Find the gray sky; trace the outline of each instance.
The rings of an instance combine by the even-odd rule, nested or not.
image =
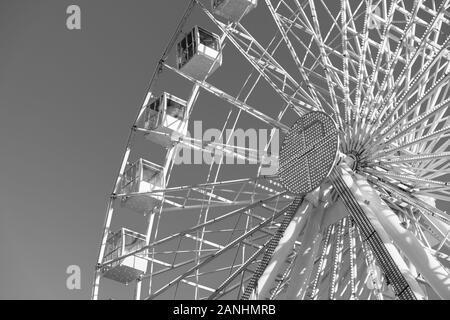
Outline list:
[[[155,64],[185,8],[185,1],[167,0],[160,1],[126,0],[69,1],[63,0],[0,0],[0,245],[0,298],[69,299],[89,298],[92,269],[96,259],[107,196],[111,189],[129,129],[138,107],[141,103]],[[82,11],[82,31],[70,31],[66,29],[66,7],[71,4],[78,4]],[[82,289],[70,291],[66,289],[66,267],[73,264],[80,265],[82,274]],[[165,18],[173,16],[174,20],[164,26]]]

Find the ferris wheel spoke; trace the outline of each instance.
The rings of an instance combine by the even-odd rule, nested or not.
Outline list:
[[[450,217],[444,212],[434,207],[433,206],[417,197],[412,197],[410,194],[400,190],[400,189],[390,185],[387,183],[380,181],[370,180],[372,184],[376,185],[389,192],[394,196],[414,208],[418,209],[425,214],[432,216],[438,217],[439,219],[447,224],[450,224]]]
[[[435,95],[437,93],[439,93],[442,88],[448,85],[448,82],[450,78],[450,71],[440,78],[438,82],[425,93],[410,107],[403,113],[399,115],[397,119],[387,126],[380,134],[379,138],[382,139],[388,135],[395,128],[400,124],[402,120],[403,120],[412,114],[421,104],[429,102]],[[398,106],[395,108],[398,110]]]
[[[159,276],[164,276],[168,273],[170,274],[179,269],[184,268],[190,265],[197,263],[198,259],[197,258],[193,258],[186,260],[178,261],[175,264],[176,257],[185,252],[177,250],[171,253],[169,252],[159,252],[165,260],[169,259],[170,255],[174,255],[174,257],[170,263],[165,262],[154,258],[146,258],[150,261],[154,262],[159,265],[167,267],[160,269],[153,269],[152,274],[143,275],[142,280],[150,277],[155,278]],[[224,267],[214,268],[210,268],[206,271],[202,272],[197,275],[186,276],[186,278],[179,281],[191,285],[199,284],[199,287],[207,287],[200,285],[198,281],[194,282],[187,280],[189,279],[200,276],[200,277],[210,275],[215,273],[218,276],[222,276],[223,272],[231,272],[236,268],[240,268],[240,264],[234,264]],[[199,261],[201,261],[208,258],[213,257],[218,250],[210,250],[204,249],[200,251],[207,254],[200,255]],[[256,245],[245,240],[241,243],[250,246],[255,246],[259,251],[262,246]],[[185,253],[191,253],[194,251],[190,250]],[[211,292],[216,291],[213,289],[207,291]],[[220,246],[220,250],[224,248],[223,246]],[[207,253],[212,251],[212,253]]]
[[[405,141],[396,146],[386,150],[380,150],[380,152],[375,154],[371,159],[379,159],[384,157],[389,156],[398,151],[409,148],[418,144],[423,145],[429,143],[427,148],[430,152],[436,144],[447,138],[450,131],[450,126],[448,126],[436,131],[430,130],[431,132],[427,134],[423,135],[418,135],[419,137],[409,141]],[[417,136],[414,131],[410,136]],[[399,140],[396,137],[395,140]]]
[[[404,61],[400,61],[401,53],[410,46],[407,42],[409,37],[414,37],[414,28],[416,22],[416,18],[422,5],[423,0],[414,1],[414,5],[411,12],[402,10],[401,5],[397,6],[395,10],[405,16],[405,20],[406,24],[402,32],[396,49],[389,61],[387,63],[387,69],[391,71],[386,74],[376,95],[374,101],[378,101],[380,94],[385,91],[389,83],[391,83],[390,78],[392,78],[395,69],[398,63]],[[408,56],[404,59],[408,62]],[[408,50],[406,50],[405,54],[408,55]]]
[[[148,258],[148,260],[153,261],[160,265],[167,267],[143,276],[143,279],[158,276],[168,272],[171,272],[175,270],[186,266],[187,265],[195,263],[197,260],[197,258],[191,258],[187,260],[177,262],[176,265],[173,261],[170,263],[155,259],[156,258]],[[205,249],[199,250],[203,253],[208,253],[200,256],[199,260],[202,260],[213,255],[219,249],[225,247],[214,243],[213,245],[217,249]],[[228,271],[241,266],[239,265],[235,265],[231,266],[228,266],[207,271],[198,274],[199,276],[203,276],[208,274],[217,273],[224,271]],[[244,240],[243,244],[253,247],[259,251],[265,246],[260,245]],[[153,254],[160,254],[166,257],[170,253],[174,254],[178,253],[182,253],[182,251],[175,251],[171,252],[156,252]],[[196,275],[190,275],[185,278],[191,278]],[[196,250],[191,250],[187,252],[192,252]],[[202,241],[206,243],[203,239]]]
[[[418,225],[428,232],[435,240],[439,241],[439,250],[444,245],[448,248],[450,248],[450,243],[448,240],[448,233],[450,230],[450,225],[446,224],[432,216],[422,215],[420,220],[418,221]],[[427,246],[430,248],[432,246]]]
[[[289,34],[298,43],[305,52],[302,64],[301,73],[303,79],[307,79],[311,76],[308,83],[308,88],[310,85],[317,98],[319,98],[318,92],[330,98],[331,94],[325,89],[320,86],[320,83],[328,81],[323,73],[323,67],[320,55],[317,58],[312,50],[311,46],[314,41],[313,34],[309,29],[306,29],[294,20],[299,19],[300,11],[294,12],[290,9],[295,18],[293,19],[286,17],[279,13],[275,13],[275,18],[286,35],[286,41],[289,41],[290,45],[289,46],[296,56],[298,55],[293,47],[293,43],[289,39]],[[311,38],[309,44],[304,43],[302,35],[298,35],[294,30],[295,29],[306,32]],[[324,47],[327,52],[332,54],[341,55],[337,50],[324,44]],[[321,97],[322,103],[328,106],[330,111],[334,111],[334,108],[328,99]],[[328,67],[338,74],[344,73],[338,68],[330,64]],[[313,63],[309,67],[305,64],[308,59],[312,59]],[[343,97],[337,96],[336,97],[339,101],[343,101]],[[283,3],[287,6],[284,0]]]
[[[364,243],[361,238],[359,243],[352,244],[353,234],[349,234],[350,228],[350,219],[345,218],[341,220],[341,226],[340,243],[336,243],[341,249],[339,256],[339,266],[334,265],[330,267],[330,274],[332,271],[331,278],[334,273],[335,281],[333,288],[330,285],[330,293],[332,288],[334,293],[334,299],[337,297],[350,299],[352,288],[356,288],[354,284],[352,287],[352,282],[354,283],[357,279],[356,274],[363,274],[364,266],[361,262],[364,260],[358,259],[355,261],[353,256],[360,257],[363,250],[362,246]],[[348,296],[344,296],[348,290],[349,292]],[[357,227],[356,229],[357,233],[359,234]]]
[[[330,273],[330,279],[328,296],[330,300],[334,300],[336,293],[338,289],[338,284],[340,279],[339,274],[341,269],[341,265],[344,246],[343,238],[344,230],[344,224],[346,220],[345,218],[339,221],[336,225],[336,237],[334,249],[332,257],[332,262]]]
[[[303,22],[300,20],[297,22],[286,17],[280,14],[277,14],[277,18],[284,24],[289,33],[302,47],[306,54],[304,55],[303,64],[306,63],[307,58],[311,58],[314,61],[311,67],[303,67],[307,72],[307,76],[311,76],[321,81],[317,84],[311,80],[314,89],[325,93],[326,96],[331,97],[331,95],[325,90],[320,87],[320,82],[326,82],[326,76],[323,72],[324,66],[322,62],[321,55],[316,55],[312,50],[311,44],[315,41],[314,34],[311,27],[303,26]],[[358,61],[360,60],[359,43],[360,34],[351,28],[347,26],[348,31],[354,36],[356,44],[355,47],[356,50],[348,50],[349,56],[348,56],[351,68],[354,72],[355,75],[349,75],[349,80],[355,83],[359,80],[356,77],[357,72],[353,65],[358,65]],[[322,43],[327,55],[334,55],[343,60],[343,55],[336,46],[336,48],[331,46],[334,41],[335,43],[340,34],[339,33],[329,41],[330,45]],[[334,72],[344,78],[344,73],[341,68],[330,63],[324,67],[329,67]],[[339,86],[342,92],[346,90],[339,79],[337,77],[335,84]],[[330,104],[329,99],[323,99],[324,103],[330,106],[330,110],[334,110]],[[306,37],[310,37],[310,41],[309,46],[302,41]],[[297,35],[293,30],[292,26],[304,33]],[[344,102],[344,97],[337,95],[336,98],[339,102]],[[363,59],[363,64],[370,64],[370,60]],[[335,18],[330,14],[337,27],[339,28]],[[357,90],[356,86],[351,92],[351,93]],[[295,11],[290,9],[291,13]],[[295,13],[298,16],[300,12]]]
[[[175,72],[193,83],[198,85],[202,88],[214,95],[228,102],[238,108],[257,118],[258,119],[283,131],[286,131],[290,128],[278,121],[277,121],[254,108],[241,101],[208,83],[205,81],[200,81],[190,76],[167,64],[164,64],[167,68]]]
[[[291,20],[291,23],[285,28],[279,14],[278,15],[277,10],[284,2],[283,0],[279,0],[275,10],[271,0],[266,0],[266,4],[279,30],[283,37],[283,39],[296,65],[299,70],[303,80],[306,84],[308,91],[315,102],[314,108],[321,109],[321,105],[316,93],[315,93],[313,85],[308,76],[303,65],[298,56],[287,34],[286,29],[289,31],[293,28],[294,22],[298,17],[299,13],[297,13],[295,18]]]
[[[196,282],[194,283],[199,283],[199,278],[208,275],[216,273],[218,277],[222,277],[224,272],[233,272],[233,269],[237,268],[241,268],[241,264],[238,263],[229,264],[224,267],[213,268],[209,268],[205,271],[192,274],[181,280],[181,282],[185,283],[187,279],[196,278]],[[216,249],[213,253],[206,255],[201,255],[197,258],[191,259],[187,261],[178,263],[178,264],[160,271],[158,272],[154,272],[153,275],[161,274],[168,271],[172,271],[176,268],[179,268],[194,263],[198,263],[203,260],[214,256],[217,251]],[[263,246],[250,242],[244,239],[239,245],[236,251],[236,256],[239,251],[239,246],[243,245],[247,245],[250,247],[254,247],[259,251]],[[269,231],[263,238],[267,238],[267,235],[272,235]],[[254,236],[251,241],[258,241]],[[220,245],[219,249],[223,249],[225,247]],[[209,290],[209,292],[214,292],[214,290]],[[206,250],[201,251],[206,253]],[[260,230],[266,232],[262,229]],[[205,241],[202,239],[203,243]]]
[[[423,52],[426,48],[431,49],[433,53],[441,48],[438,44],[434,44],[435,40],[428,41],[428,36],[434,31],[435,23],[440,22],[440,14],[445,7],[445,3],[442,3],[439,9],[439,14],[433,15],[433,20],[429,23],[425,23],[427,29],[424,35],[420,38],[413,34],[411,35],[413,44],[417,42],[419,46],[413,47],[404,40],[408,40],[408,33],[410,30],[413,32],[415,25],[419,9],[423,9],[421,4],[416,3],[412,13],[408,13],[401,6],[397,6],[396,9],[399,13],[404,14],[406,19],[409,21],[405,28],[400,33],[401,35],[400,42],[393,57],[389,62],[388,70],[390,70],[389,77],[387,73],[380,88],[374,100],[378,108],[374,108],[379,111],[382,106],[382,112],[372,112],[371,120],[376,113],[379,120],[381,114],[383,114],[387,107],[387,103],[394,93],[398,92],[401,82],[405,83],[404,87],[409,90],[410,85],[409,76],[411,73],[411,66],[418,61],[419,53]],[[393,78],[393,72],[400,61],[405,66],[395,81],[395,85],[389,85],[390,89],[388,93],[385,95],[388,84],[393,82],[388,79]],[[404,48],[407,55],[412,50],[412,58],[410,59],[402,60],[400,54]],[[380,99],[381,94],[385,94],[383,104]],[[391,26],[393,30],[398,30],[395,24]],[[423,71],[422,67],[417,69]],[[404,46],[401,44],[406,43]]]
[[[299,254],[297,254],[291,274],[290,284],[287,291],[286,296],[287,299],[303,299],[306,293],[308,286],[310,283],[315,261],[318,256],[322,239],[322,234],[320,231],[324,210],[323,206],[319,204],[314,213],[310,215],[301,241],[301,245],[299,249]]]
[[[344,116],[347,123],[349,123],[351,115],[350,114],[350,109],[351,105],[350,94],[349,71],[349,53],[348,46],[349,42],[348,35],[347,5],[347,1],[343,0],[341,3],[341,9],[342,35],[342,47],[343,59],[344,81],[344,89],[345,109],[344,107],[345,112]]]
[[[312,281],[310,285],[309,291],[305,295],[309,300],[317,299],[319,292],[319,285],[320,281],[324,278],[325,269],[329,260],[329,255],[331,247],[331,242],[330,240],[332,236],[333,225],[329,225],[323,232],[324,234],[322,244],[322,251],[318,260],[317,267],[315,274],[311,279]]]
[[[421,154],[413,156],[405,156],[407,157],[399,156],[391,157],[385,160],[381,160],[375,161],[386,165],[387,165],[399,163],[412,163],[420,161],[439,159],[448,159],[450,156],[450,152],[443,152],[441,153]]]
[[[256,258],[257,258],[266,250],[270,242],[270,240],[269,240],[259,249],[251,256],[247,259],[247,261],[243,264],[231,274],[228,278],[224,280],[212,294],[208,297],[208,300],[212,300],[217,298],[224,294],[225,289],[231,284],[233,280],[244,272],[251,264],[255,262]]]
[[[109,260],[110,261],[103,262],[102,266],[110,265],[115,262],[128,257],[139,253],[158,245],[160,245],[166,242],[183,237],[187,234],[191,233],[205,227],[239,215],[247,211],[259,206],[265,207],[266,203],[270,203],[272,201],[276,201],[278,198],[287,194],[287,192],[283,192],[278,194],[262,200],[256,201],[251,204],[247,206],[224,214],[218,217],[214,218],[178,233],[168,236],[162,239],[156,241],[146,246],[140,248],[120,257]]]
[[[378,111],[376,120],[380,120],[381,116],[388,110],[390,98],[394,98],[398,92],[403,98],[400,102],[404,101],[407,97],[407,90],[411,90],[420,85],[422,79],[428,74],[430,69],[448,52],[447,46],[450,41],[450,37],[447,37],[445,41],[437,52],[433,51],[431,58],[424,65],[414,77],[415,79],[409,80],[408,74],[411,73],[412,67],[419,59],[424,59],[426,56],[426,50],[428,47],[429,41],[427,41],[428,34],[423,40],[419,42],[417,47],[414,48],[413,56],[409,59],[409,63],[405,64],[404,67],[392,86],[389,86],[389,91],[379,91],[380,95],[385,94],[383,99],[375,99],[375,101],[380,101],[377,105],[377,109]],[[434,30],[430,27],[428,33]],[[400,89],[403,82],[403,90]]]
[[[164,204],[167,205],[161,210],[165,212],[182,211],[201,207],[207,200],[197,197],[205,195],[210,196],[212,201],[211,206],[235,206],[253,203],[256,200],[263,199],[278,194],[282,191],[277,182],[266,176],[258,176],[260,177],[224,181],[173,187],[145,192],[136,192],[117,194],[117,198],[141,197],[146,196],[150,197],[155,196],[160,197],[164,196]],[[288,196],[284,196],[279,200],[284,201],[290,201]]]
[[[430,121],[440,113],[445,112],[450,104],[450,99],[446,99],[437,105],[431,108],[417,117],[416,117],[406,126],[401,130],[389,137],[387,141],[383,142],[383,144],[388,145],[392,142],[396,141],[408,135],[408,134],[412,135],[416,129],[416,126],[425,124]],[[448,117],[443,121],[447,122]],[[438,120],[433,122],[442,122]]]
[[[332,64],[326,53],[326,49],[335,51],[331,46],[328,45],[326,40],[331,35],[331,28],[336,27],[340,29],[339,23],[337,21],[337,16],[336,18],[331,14],[331,18],[334,22],[328,33],[325,37],[325,39],[323,38],[318,19],[318,15],[313,1],[309,1],[309,10],[310,8],[312,23],[309,19],[309,16],[305,12],[305,8],[296,0],[295,1],[298,11],[301,15],[303,19],[298,19],[299,25],[303,25],[306,31],[312,36],[312,40],[316,43],[319,51],[318,60],[319,58],[324,69],[328,69],[324,73],[328,81],[332,81],[333,85],[337,85],[341,90],[345,89],[341,80],[337,75],[340,70],[340,68]],[[324,7],[326,12],[329,14],[331,13]],[[294,10],[288,7],[292,13]]]
[[[354,273],[361,274],[364,272],[365,266],[363,259],[358,259],[356,265],[352,266],[350,264],[351,257],[350,256],[350,251],[349,247],[346,251],[346,255],[343,257],[345,264],[341,268],[343,272],[340,277],[339,286],[340,290],[339,297],[351,300],[353,295],[352,291],[352,287],[351,283],[356,279],[352,279]],[[357,252],[358,256],[362,252],[362,248],[359,248]]]
[[[291,106],[302,113],[306,110],[310,109],[310,105],[315,105],[314,101],[304,89],[300,87],[293,77],[285,70],[278,63],[256,39],[240,24],[236,22],[236,28],[232,25],[225,25],[219,21],[200,3],[203,11],[210,19],[222,32],[227,38],[259,73],[280,96],[285,102],[290,103],[293,99],[298,103]],[[277,71],[277,78],[274,78],[267,70]],[[249,53],[253,51],[254,57]],[[291,90],[287,91],[288,87]]]
[[[444,191],[440,190],[436,191],[434,190],[432,191],[418,191],[417,194],[435,198],[435,199],[448,202],[450,201],[450,191]]]
[[[382,104],[378,104],[382,94],[386,95],[384,102],[386,103],[393,93],[397,91],[400,83],[405,82],[410,82],[411,66],[414,63],[427,42],[423,40],[419,42],[419,46],[413,49],[412,58],[408,57],[411,45],[408,42],[408,33],[414,32],[415,20],[421,6],[421,1],[417,1],[414,5],[413,11],[410,15],[408,11],[404,12],[400,6],[396,8],[404,14],[409,21],[403,32],[399,43],[393,57],[389,62],[388,69],[391,72],[386,73],[381,85],[374,99],[375,103],[375,108],[373,109],[378,111],[377,107],[383,106]],[[392,86],[394,75],[394,71],[399,62],[404,64],[404,67]],[[400,53],[405,49],[406,61],[401,61]],[[369,119],[372,120],[373,116],[377,112],[373,112]],[[390,91],[386,94],[386,90],[390,86]],[[427,30],[432,30],[429,25]],[[415,41],[414,34],[412,41]]]
[[[281,210],[275,214],[274,214],[273,218],[265,220],[249,230],[247,232],[230,242],[223,248],[217,251],[212,255],[208,257],[173,280],[159,289],[151,295],[146,298],[146,300],[150,300],[161,294],[174,285],[205,265],[209,263],[216,258],[221,255],[228,250],[234,247],[239,244],[242,240],[247,238],[251,236],[262,228],[268,226],[272,221],[272,219],[276,219],[283,215],[288,208],[289,207],[285,207],[285,209]]]
[[[368,78],[368,74],[366,58],[369,47],[369,27],[368,23],[370,16],[371,18],[372,10],[370,6],[366,5],[365,13],[364,14],[363,29],[361,35],[362,39],[362,43],[358,42],[356,48],[358,49],[360,46],[359,53],[359,58],[357,58],[358,68],[356,84],[355,104],[356,108],[355,113],[359,113],[359,109],[363,93],[364,85],[364,77]],[[354,19],[350,19],[353,29],[356,29]],[[347,30],[351,29],[347,25]],[[355,38],[358,40],[358,37]]]
[[[420,93],[420,89],[426,87],[422,85],[423,81],[418,81],[418,79],[423,79],[428,76],[429,69],[432,65],[430,62],[423,72],[418,74],[408,85],[397,102],[392,107],[392,109],[383,120],[381,120],[374,134],[377,135],[380,133],[386,133],[394,128],[396,124],[403,120],[413,112],[419,109],[415,106],[420,106],[423,102],[432,101],[430,98],[437,97],[442,88],[447,88],[448,80],[448,68],[449,64],[446,59],[440,69],[446,69],[444,73],[437,83],[434,83],[432,87],[425,92]],[[399,113],[403,107],[407,106],[408,99],[412,96],[413,93],[420,94],[420,102],[414,102],[413,106],[403,113]],[[429,103],[424,113],[432,110],[435,104]],[[378,119],[380,119],[383,113],[388,110],[386,107],[379,114]],[[443,61],[438,56],[431,61]],[[391,121],[396,114],[398,117],[395,121]],[[436,78],[438,73],[435,73],[432,79]],[[388,125],[382,130],[384,124]],[[446,41],[450,41],[450,38]],[[388,102],[386,106],[389,106]],[[387,136],[382,134],[381,136]],[[428,82],[424,84],[428,84]]]
[[[413,94],[418,93],[422,95],[424,91],[424,86],[425,84],[429,85],[431,83],[434,85],[439,74],[446,73],[448,66],[448,60],[447,55],[444,56],[446,46],[450,40],[450,36],[444,44],[437,54],[433,55],[425,65],[419,71],[411,81],[405,86],[400,86],[395,89],[404,88],[398,93],[402,93],[401,94],[394,107],[393,112],[388,114],[385,121],[390,120],[397,110],[404,106],[404,104]]]
[[[251,279],[252,275],[251,276],[251,271],[247,269],[246,273],[250,273],[250,275],[245,276],[245,271],[241,273],[241,280],[238,282],[234,284],[230,285],[223,290],[221,294],[216,297],[227,297],[228,300],[229,298],[231,293],[235,292],[237,289],[237,293],[234,297],[238,299],[241,292],[242,287]]]
[[[235,265],[229,266],[221,267],[199,273],[199,276],[203,276],[212,274],[224,271],[228,271],[241,267],[241,265],[237,264],[233,264]],[[185,278],[188,279],[195,277],[195,275],[190,275]]]
[[[264,72],[266,67],[270,71],[275,71],[277,79],[280,84],[276,87],[278,92],[288,98],[285,102],[296,101],[305,110],[310,110],[321,109],[320,104],[317,105],[313,95],[308,88],[303,88],[272,56],[266,49],[258,43],[244,27],[244,26],[238,23],[237,28],[230,28],[231,34],[235,40],[241,44],[241,54],[245,51],[253,52],[254,56],[250,55],[248,57],[262,67],[261,71]],[[291,92],[284,92],[286,91],[285,87],[289,88]],[[283,38],[279,41],[282,42]],[[247,41],[251,38],[250,42]]]
[[[442,181],[429,179],[419,178],[418,177],[405,174],[399,174],[388,172],[381,172],[377,171],[376,173],[377,175],[382,176],[394,178],[400,181],[403,181],[416,182],[417,189],[418,188],[425,188],[425,190],[430,187],[431,184],[433,186],[450,187],[450,183]],[[374,173],[374,170],[370,169],[366,169],[366,171],[370,173]]]
[[[372,101],[374,97],[374,91],[378,83],[378,73],[382,66],[383,59],[383,55],[387,55],[388,59],[391,54],[389,47],[389,31],[392,26],[393,28],[393,22],[394,16],[398,2],[398,0],[394,0],[391,4],[383,27],[383,31],[381,37],[380,42],[377,47],[377,54],[375,60],[375,64],[368,82],[368,89],[366,92],[365,97],[361,105],[361,113],[363,114],[369,109],[367,109],[369,101]],[[368,21],[365,22],[368,23]]]
[[[289,31],[309,54],[313,57],[315,54],[311,52],[310,46],[303,42],[302,38],[306,38],[304,34],[296,35],[290,27],[292,26],[308,35],[314,42],[312,27],[306,24],[301,20],[295,21],[278,13],[277,18],[288,27]],[[349,58],[352,65],[360,65],[359,60],[360,60],[359,41],[363,39],[364,36],[359,32],[356,29],[354,22],[355,19],[359,19],[361,14],[359,13],[354,13],[355,15],[349,21],[350,24],[347,24],[347,31],[352,35],[348,39],[354,38],[356,43],[354,53],[353,50],[349,50]],[[342,56],[342,53],[336,47],[323,43],[324,47],[327,53],[333,53],[338,56]],[[374,67],[373,63],[370,59],[364,59],[362,63],[372,68]],[[339,38],[340,34],[338,34],[328,41],[330,44],[336,42]],[[376,42],[367,38],[367,42],[374,47],[379,46]],[[343,74],[339,67],[334,67],[333,70],[338,73]],[[332,20],[337,21],[337,19],[330,14]],[[298,12],[290,9],[291,14]],[[381,69],[382,73],[386,70]],[[358,8],[363,4],[361,2]],[[317,60],[321,60],[319,56]],[[335,22],[336,26],[339,23]],[[355,78],[352,79],[356,82]],[[340,83],[341,87],[342,83]]]
[[[214,141],[206,141],[188,137],[184,137],[179,142],[182,146],[189,150],[189,149],[196,150],[210,154],[213,158],[219,157],[223,159],[225,157],[233,162],[233,164],[236,159],[238,164],[242,163],[257,164],[264,164],[267,159],[262,155],[260,151],[254,148],[240,147],[224,143],[218,143]],[[273,161],[277,160],[275,154],[271,157]]]
[[[320,53],[320,57],[322,64],[324,67],[323,71],[325,75],[327,81],[328,89],[330,96],[334,114],[339,127],[342,127],[342,120],[340,116],[340,109],[337,100],[334,85],[337,84],[342,88],[343,86],[339,78],[336,74],[332,69],[333,66],[326,53],[325,48],[325,43],[322,37],[317,14],[315,7],[314,1],[309,1],[309,6],[311,13],[312,21],[312,25],[304,11],[303,7],[297,2],[297,7],[302,17],[305,21],[305,27],[307,22],[307,28],[309,28],[313,35],[314,40],[317,46]]]
[[[422,125],[418,131],[411,134],[411,137],[426,137],[440,131],[441,135],[436,137],[436,139],[431,140],[426,143],[422,143],[418,146],[416,150],[427,153],[435,151],[439,149],[445,151],[445,149],[441,146],[445,145],[448,137],[446,136],[447,132],[446,129],[450,124],[450,116],[444,116],[445,111],[440,111],[432,121],[428,121],[428,123]],[[450,89],[448,86],[446,90]]]
[[[300,19],[306,16],[302,8],[295,10],[288,5],[286,1],[281,2],[289,13],[283,14],[279,12],[275,12],[275,18],[281,25],[285,31],[286,37],[288,33],[295,38],[298,43],[307,54],[304,57],[302,64],[305,65],[307,58],[311,58],[313,61],[309,70],[304,66],[301,67],[307,71],[306,76],[314,74],[314,67],[319,65],[323,68],[328,66],[336,73],[343,72],[339,69],[331,64],[325,65],[322,63],[322,59],[320,55],[316,57],[316,53],[312,51],[311,45],[315,40],[315,33],[310,24],[305,24],[304,20]],[[330,47],[324,43],[323,45],[325,50],[329,52],[336,52],[334,48]],[[311,39],[308,45],[302,40],[309,37]],[[336,78],[337,84],[342,88],[342,84],[338,78]],[[302,31],[302,34],[297,34],[294,30]],[[319,77],[324,73],[318,72]],[[294,43],[290,42],[291,46]]]

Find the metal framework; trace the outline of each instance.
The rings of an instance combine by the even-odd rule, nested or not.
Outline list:
[[[113,189],[108,202],[92,289],[92,298],[179,299],[450,299],[450,215],[446,212],[450,205],[450,138],[450,0],[348,0],[334,1],[312,0],[191,0],[157,65],[144,100],[133,123]],[[257,146],[235,146],[226,132],[238,128],[268,130],[270,136]],[[277,148],[278,132],[284,140],[278,173],[266,174],[260,153]],[[218,114],[203,121],[219,129],[215,139],[187,135],[196,118],[212,113]],[[304,120],[326,113],[333,121],[326,131],[305,133]],[[179,161],[179,156],[189,155],[213,160],[193,166]],[[144,125],[150,116],[156,117],[158,126]],[[225,158],[234,160],[237,164],[231,169]],[[159,96],[164,102],[160,107],[154,103]],[[193,169],[196,177],[188,176]]]

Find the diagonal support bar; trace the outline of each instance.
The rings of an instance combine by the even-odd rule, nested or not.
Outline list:
[[[259,264],[256,271],[250,280],[240,300],[248,300],[261,281],[261,278],[265,275],[262,287],[258,288],[258,296],[263,300],[268,292],[267,285],[271,283],[274,277],[273,275],[277,272],[268,272],[273,276],[266,275],[266,271],[270,263],[271,265],[271,271],[277,265],[277,261],[283,262],[285,260],[278,256],[274,264],[272,259],[276,251],[280,251],[278,247],[281,239],[297,212],[299,212],[302,218],[310,206],[308,202],[302,200],[304,198],[296,198],[288,208],[286,216],[275,234],[270,241],[264,254],[262,259]],[[289,252],[289,249],[284,256],[284,259]]]
[[[362,207],[363,200],[358,201],[354,193],[356,184],[351,176],[344,170],[335,168],[330,175],[331,180],[336,189],[357,225],[360,230],[363,237],[363,241],[369,244],[381,266],[387,278],[392,285],[397,297],[402,300],[416,300],[418,295],[424,296],[423,292],[409,271],[400,255],[394,246],[389,246],[388,240],[384,237],[382,238],[385,234],[383,228],[378,224],[374,224],[378,221],[368,219],[369,210],[367,206]],[[341,176],[345,174],[345,180]]]

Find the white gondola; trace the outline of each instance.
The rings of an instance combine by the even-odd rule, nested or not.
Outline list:
[[[103,263],[120,258],[111,264],[105,266],[101,269],[103,277],[125,284],[129,283],[137,279],[146,272],[148,260],[145,258],[146,250],[130,256],[120,259],[122,257],[132,252],[142,248],[146,245],[146,240],[145,236],[125,228],[123,228],[113,234],[108,238],[103,259]]]
[[[222,63],[222,51],[219,36],[208,31],[200,27],[196,26],[177,44],[177,66],[180,71],[198,80],[202,81],[220,67]]]
[[[166,147],[170,146],[180,139],[178,138],[185,136],[187,131],[186,120],[186,101],[164,92],[161,96],[153,100],[147,107],[143,115],[143,123],[144,129],[151,131],[144,136],[151,141]]]
[[[148,193],[164,188],[164,168],[158,165],[141,158],[134,163],[125,171],[121,185],[121,192],[127,195],[123,196],[121,201],[122,205],[136,212],[145,214],[151,211],[155,207],[162,203],[162,193]]]
[[[227,19],[230,21],[236,22],[240,20],[244,16],[257,6],[257,0],[212,0],[212,8],[214,13]]]

